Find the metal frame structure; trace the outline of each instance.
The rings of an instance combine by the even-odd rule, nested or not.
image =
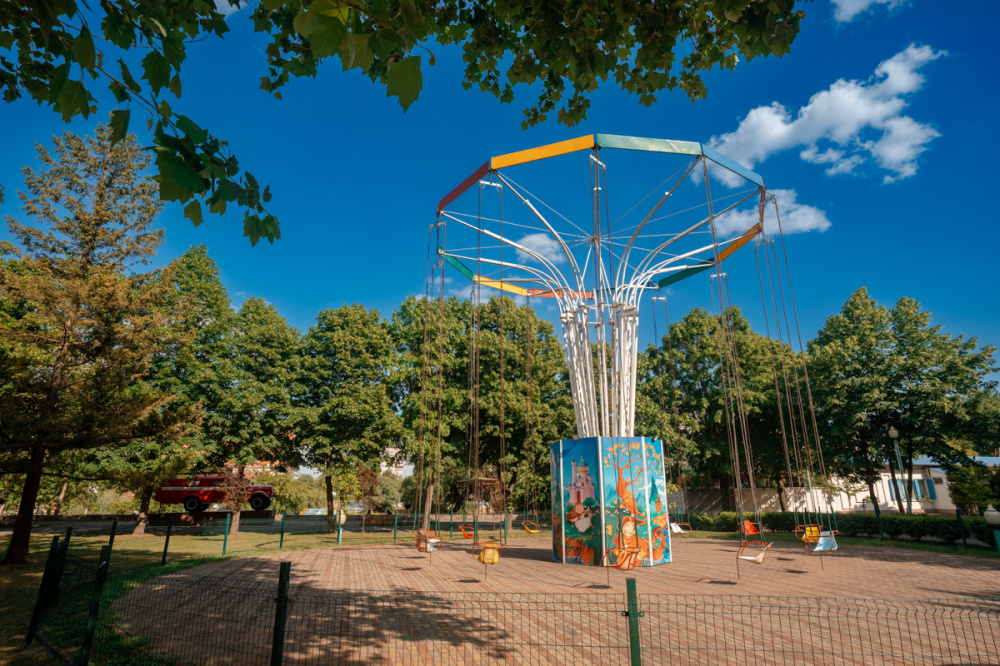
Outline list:
[[[596,134],[491,158],[437,203],[438,254],[442,271],[446,262],[477,285],[491,287],[508,294],[530,298],[552,298],[558,305],[579,437],[634,437],[639,308],[643,293],[662,289],[715,266],[762,233],[766,189],[762,177],[700,143]],[[607,199],[607,167],[600,156],[603,148],[689,156],[688,164],[638,223],[626,230],[613,229]],[[565,218],[514,180],[508,168],[589,150],[593,223],[589,231],[572,222],[573,233],[557,230],[553,215]],[[667,233],[643,233],[668,215],[662,209],[682,184],[693,177],[705,179],[704,215],[685,228]],[[552,237],[556,254],[517,240],[504,229],[502,195],[506,189],[528,210],[536,229]],[[728,171],[750,186],[725,206],[715,210],[708,185],[710,166]],[[759,209],[759,222],[735,237],[720,240],[715,220],[749,201]],[[445,248],[443,226],[454,223],[479,235],[475,255]],[[499,231],[483,227],[482,204],[485,189],[500,193]],[[475,186],[479,189],[479,216],[450,209],[450,205]],[[711,240],[689,247],[677,245],[683,238],[688,242],[707,232]],[[500,249],[499,258],[482,256],[483,242]],[[483,264],[495,274],[484,276]],[[595,361],[592,349],[596,340],[598,351]],[[513,249],[504,257],[503,247]]]

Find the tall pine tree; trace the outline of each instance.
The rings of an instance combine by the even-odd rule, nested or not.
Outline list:
[[[159,410],[170,398],[141,382],[154,355],[175,341],[163,300],[166,281],[155,271],[143,270],[162,242],[163,232],[151,228],[160,207],[156,184],[143,173],[150,163],[132,135],[112,145],[110,127],[100,125],[92,139],[66,133],[55,139],[52,152],[38,147],[41,169],[24,168],[26,191],[18,194],[30,224],[8,217],[9,230],[16,241],[17,268],[6,265],[0,271],[0,300],[26,305],[22,317],[6,317],[1,332],[0,376],[6,377],[0,408],[0,449],[25,455],[25,480],[14,530],[3,564],[28,563],[31,521],[47,456],[65,450],[123,446],[140,438],[171,431],[178,424],[162,418]]]

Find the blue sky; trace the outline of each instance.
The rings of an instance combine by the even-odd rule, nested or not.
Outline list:
[[[787,239],[803,335],[810,339],[852,292],[863,285],[884,305],[905,295],[918,299],[950,333],[979,336],[981,344],[1000,342],[1000,301],[992,252],[1000,239],[992,196],[998,133],[995,111],[1000,95],[988,30],[972,29],[997,23],[995,2],[964,2],[961,12],[932,11],[914,1],[818,0],[802,5],[808,15],[789,56],[756,61],[707,76],[708,98],[692,104],[683,93],[663,93],[650,109],[608,84],[595,93],[587,121],[569,129],[552,120],[522,132],[520,110],[534,99],[527,88],[508,106],[477,90],[462,90],[462,64],[456,51],[433,46],[438,64],[424,67],[424,90],[408,113],[358,71],[343,73],[337,60],[326,63],[317,79],[292,81],[279,102],[257,88],[265,71],[262,38],[253,34],[246,10],[230,15],[232,34],[190,45],[183,72],[184,94],[173,106],[229,142],[242,164],[275,193],[270,208],[282,222],[283,240],[250,248],[237,213],[210,217],[197,229],[172,204],[159,217],[168,238],[159,258],[165,263],[195,242],[207,244],[235,304],[250,295],[264,297],[300,330],[310,326],[318,310],[358,302],[389,315],[405,296],[423,293],[428,225],[433,223],[436,202],[489,157],[595,132],[704,142],[755,169],[778,195]],[[20,166],[35,163],[34,144],[68,128],[57,115],[26,100],[0,106],[4,148],[0,179],[8,194],[0,212],[22,218],[15,193],[22,185]],[[752,252],[734,258],[729,270],[734,300],[757,322],[760,308]],[[696,305],[711,306],[707,276],[680,283],[671,296],[672,316]],[[71,130],[86,134],[105,114],[69,124]],[[133,128],[148,145],[143,116],[133,112]],[[642,346],[653,339],[647,306]]]

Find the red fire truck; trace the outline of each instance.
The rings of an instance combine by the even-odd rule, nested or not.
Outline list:
[[[223,477],[216,475],[196,475],[187,479],[181,478],[169,480],[157,490],[154,499],[161,504],[182,504],[187,512],[192,513],[204,511],[211,503],[224,502],[224,491],[221,487]],[[255,510],[264,510],[269,507],[274,496],[273,487],[268,485],[250,485],[249,505]]]

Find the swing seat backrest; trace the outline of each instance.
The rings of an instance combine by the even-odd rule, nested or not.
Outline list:
[[[804,542],[808,544],[814,544],[820,539],[822,528],[820,525],[798,525],[795,530],[796,535]]]
[[[835,536],[832,531],[822,531],[817,540],[815,548],[813,548],[813,552],[833,551],[837,550],[838,546]]]

